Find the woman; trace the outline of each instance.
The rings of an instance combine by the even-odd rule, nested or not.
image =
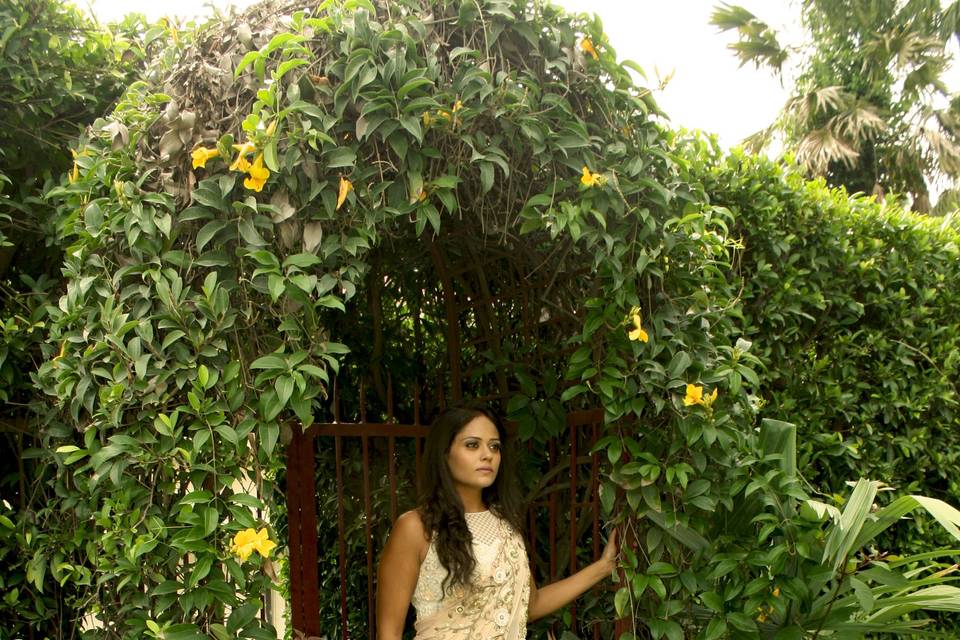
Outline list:
[[[616,565],[615,531],[611,536],[599,560],[574,575],[538,589],[530,573],[523,533],[525,515],[516,478],[512,474],[513,462],[503,427],[489,412],[476,408],[454,408],[443,412],[431,426],[424,453],[424,477],[420,508],[401,515],[395,522],[382,555],[378,573],[377,618],[378,640],[401,640],[408,607],[412,602],[417,614],[415,640],[523,640],[526,636],[526,623],[557,611],[609,575]]]

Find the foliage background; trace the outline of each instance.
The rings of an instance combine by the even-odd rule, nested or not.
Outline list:
[[[948,81],[952,58],[952,41],[960,31],[960,3],[925,0],[856,0],[841,4],[832,1],[808,0],[798,3],[808,40],[799,48],[781,45],[776,32],[740,5],[718,5],[710,22],[722,29],[737,31],[738,41],[728,46],[742,62],[764,67],[782,79],[792,65],[797,71],[794,92],[775,121],[746,140],[751,149],[770,148],[778,136],[809,176],[824,176],[832,186],[845,186],[849,191],[903,199],[914,211],[947,213],[957,208],[956,180],[958,169],[958,105]]]
[[[73,531],[76,520],[51,498],[56,495],[55,467],[51,465],[52,453],[40,447],[43,433],[63,427],[38,394],[31,376],[56,347],[46,347],[48,308],[63,282],[61,271],[63,245],[56,242],[50,205],[42,199],[45,189],[60,181],[72,165],[70,146],[97,115],[108,111],[132,79],[143,70],[147,58],[166,44],[162,27],[149,31],[142,18],[133,15],[118,25],[98,26],[74,6],[48,0],[6,0],[0,3],[0,85],[3,89],[0,112],[0,402],[0,554],[4,569],[0,574],[0,628],[11,637],[23,637],[27,632],[56,638],[73,633],[78,595],[89,581],[89,570],[72,566],[66,558],[84,543],[81,532]]]
[[[805,499],[795,480],[767,459],[756,431],[765,417],[799,424],[800,471],[811,494],[841,504],[844,480],[867,475],[933,496],[956,495],[949,473],[956,419],[958,225],[949,218],[933,221],[804,181],[794,170],[737,152],[725,157],[708,141],[671,132],[659,124],[656,105],[604,40],[600,22],[565,15],[556,7],[491,0],[474,4],[409,0],[388,5],[354,1],[263,5],[235,19],[178,33],[127,90],[110,115],[94,121],[78,142],[77,174],[48,183],[44,200],[55,207],[50,238],[63,252],[61,297],[42,306],[42,358],[31,403],[42,420],[34,455],[43,469],[36,484],[45,502],[24,501],[3,517],[3,555],[13,565],[3,614],[22,626],[25,601],[56,637],[70,635],[79,613],[93,614],[103,626],[97,637],[274,637],[275,631],[257,618],[262,597],[276,584],[272,563],[257,558],[242,564],[228,552],[230,537],[243,528],[273,524],[272,536],[282,542],[282,515],[265,509],[280,502],[281,422],[309,423],[328,406],[329,382],[342,364],[363,369],[359,345],[377,330],[361,306],[371,273],[397,273],[418,254],[398,250],[377,268],[374,258],[459,228],[481,243],[555,256],[577,327],[555,339],[559,360],[534,372],[492,359],[486,371],[511,370],[509,411],[529,439],[550,436],[564,408],[603,404],[609,426],[601,448],[610,465],[602,492],[605,512],[626,531],[625,587],[605,610],[635,615],[637,637],[757,637],[771,628],[821,624],[812,594],[790,593],[790,611],[778,597],[796,571],[783,560],[804,540],[806,561],[820,557],[826,525],[785,512],[769,522],[779,489]],[[252,138],[272,175],[262,193],[244,187],[241,173],[228,171],[234,143]],[[763,488],[762,518],[733,528],[747,496]],[[687,383],[720,390],[713,406],[683,404]],[[397,280],[387,296],[410,304],[427,289]],[[649,343],[628,340],[628,316],[639,306]],[[203,168],[190,167],[190,152],[198,143],[221,152]],[[443,360],[434,338],[418,352],[422,362]],[[919,550],[921,542],[909,533],[884,543]],[[439,306],[425,302],[426,326],[439,326]],[[583,166],[605,179],[592,187],[580,182]],[[344,204],[336,204],[341,178],[354,185]],[[396,342],[417,343],[409,324]],[[376,367],[394,364],[373,350]],[[63,593],[53,605],[37,594]],[[406,359],[410,378],[425,375]]]

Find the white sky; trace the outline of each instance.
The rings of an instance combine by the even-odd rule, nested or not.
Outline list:
[[[718,134],[723,145],[730,146],[771,122],[787,98],[787,90],[765,70],[757,70],[751,65],[738,68],[738,61],[725,46],[736,39],[733,32],[722,34],[708,23],[710,15],[720,0],[551,0],[570,11],[595,13],[600,16],[609,39],[619,58],[632,60],[644,67],[651,86],[656,84],[656,68],[662,77],[675,70],[674,77],[663,91],[655,97],[674,125],[700,129]],[[74,0],[82,6],[87,3],[101,21],[117,19],[130,12],[141,12],[151,19],[167,16],[189,18],[210,13],[210,7],[198,0]],[[787,34],[788,42],[798,34],[799,8],[788,0],[735,0],[732,4],[740,4],[779,31]],[[232,4],[241,8],[252,4],[252,0],[233,0]],[[231,4],[230,0],[217,0],[213,3],[221,8]]]

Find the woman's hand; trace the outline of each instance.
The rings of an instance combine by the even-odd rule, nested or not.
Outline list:
[[[601,555],[600,560],[608,569],[609,572],[615,569],[617,565],[618,552],[619,550],[617,544],[617,530],[615,527],[611,532],[611,533]]]
[[[609,579],[611,573],[617,566],[618,549],[616,528],[611,533],[600,557],[594,562],[571,576],[540,588],[537,588],[531,575],[531,587],[528,608],[528,620],[532,621],[553,613],[578,597],[592,587],[605,579]]]

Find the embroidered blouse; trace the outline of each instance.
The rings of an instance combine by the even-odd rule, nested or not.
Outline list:
[[[530,576],[527,556],[522,538],[507,522],[488,511],[465,514],[468,527],[473,537],[472,549],[477,563],[469,585],[452,587],[443,597],[441,585],[448,572],[440,563],[433,541],[429,546],[421,567],[412,599],[417,615],[415,640],[468,640],[479,638],[486,640],[524,640],[526,636],[526,624]]]

